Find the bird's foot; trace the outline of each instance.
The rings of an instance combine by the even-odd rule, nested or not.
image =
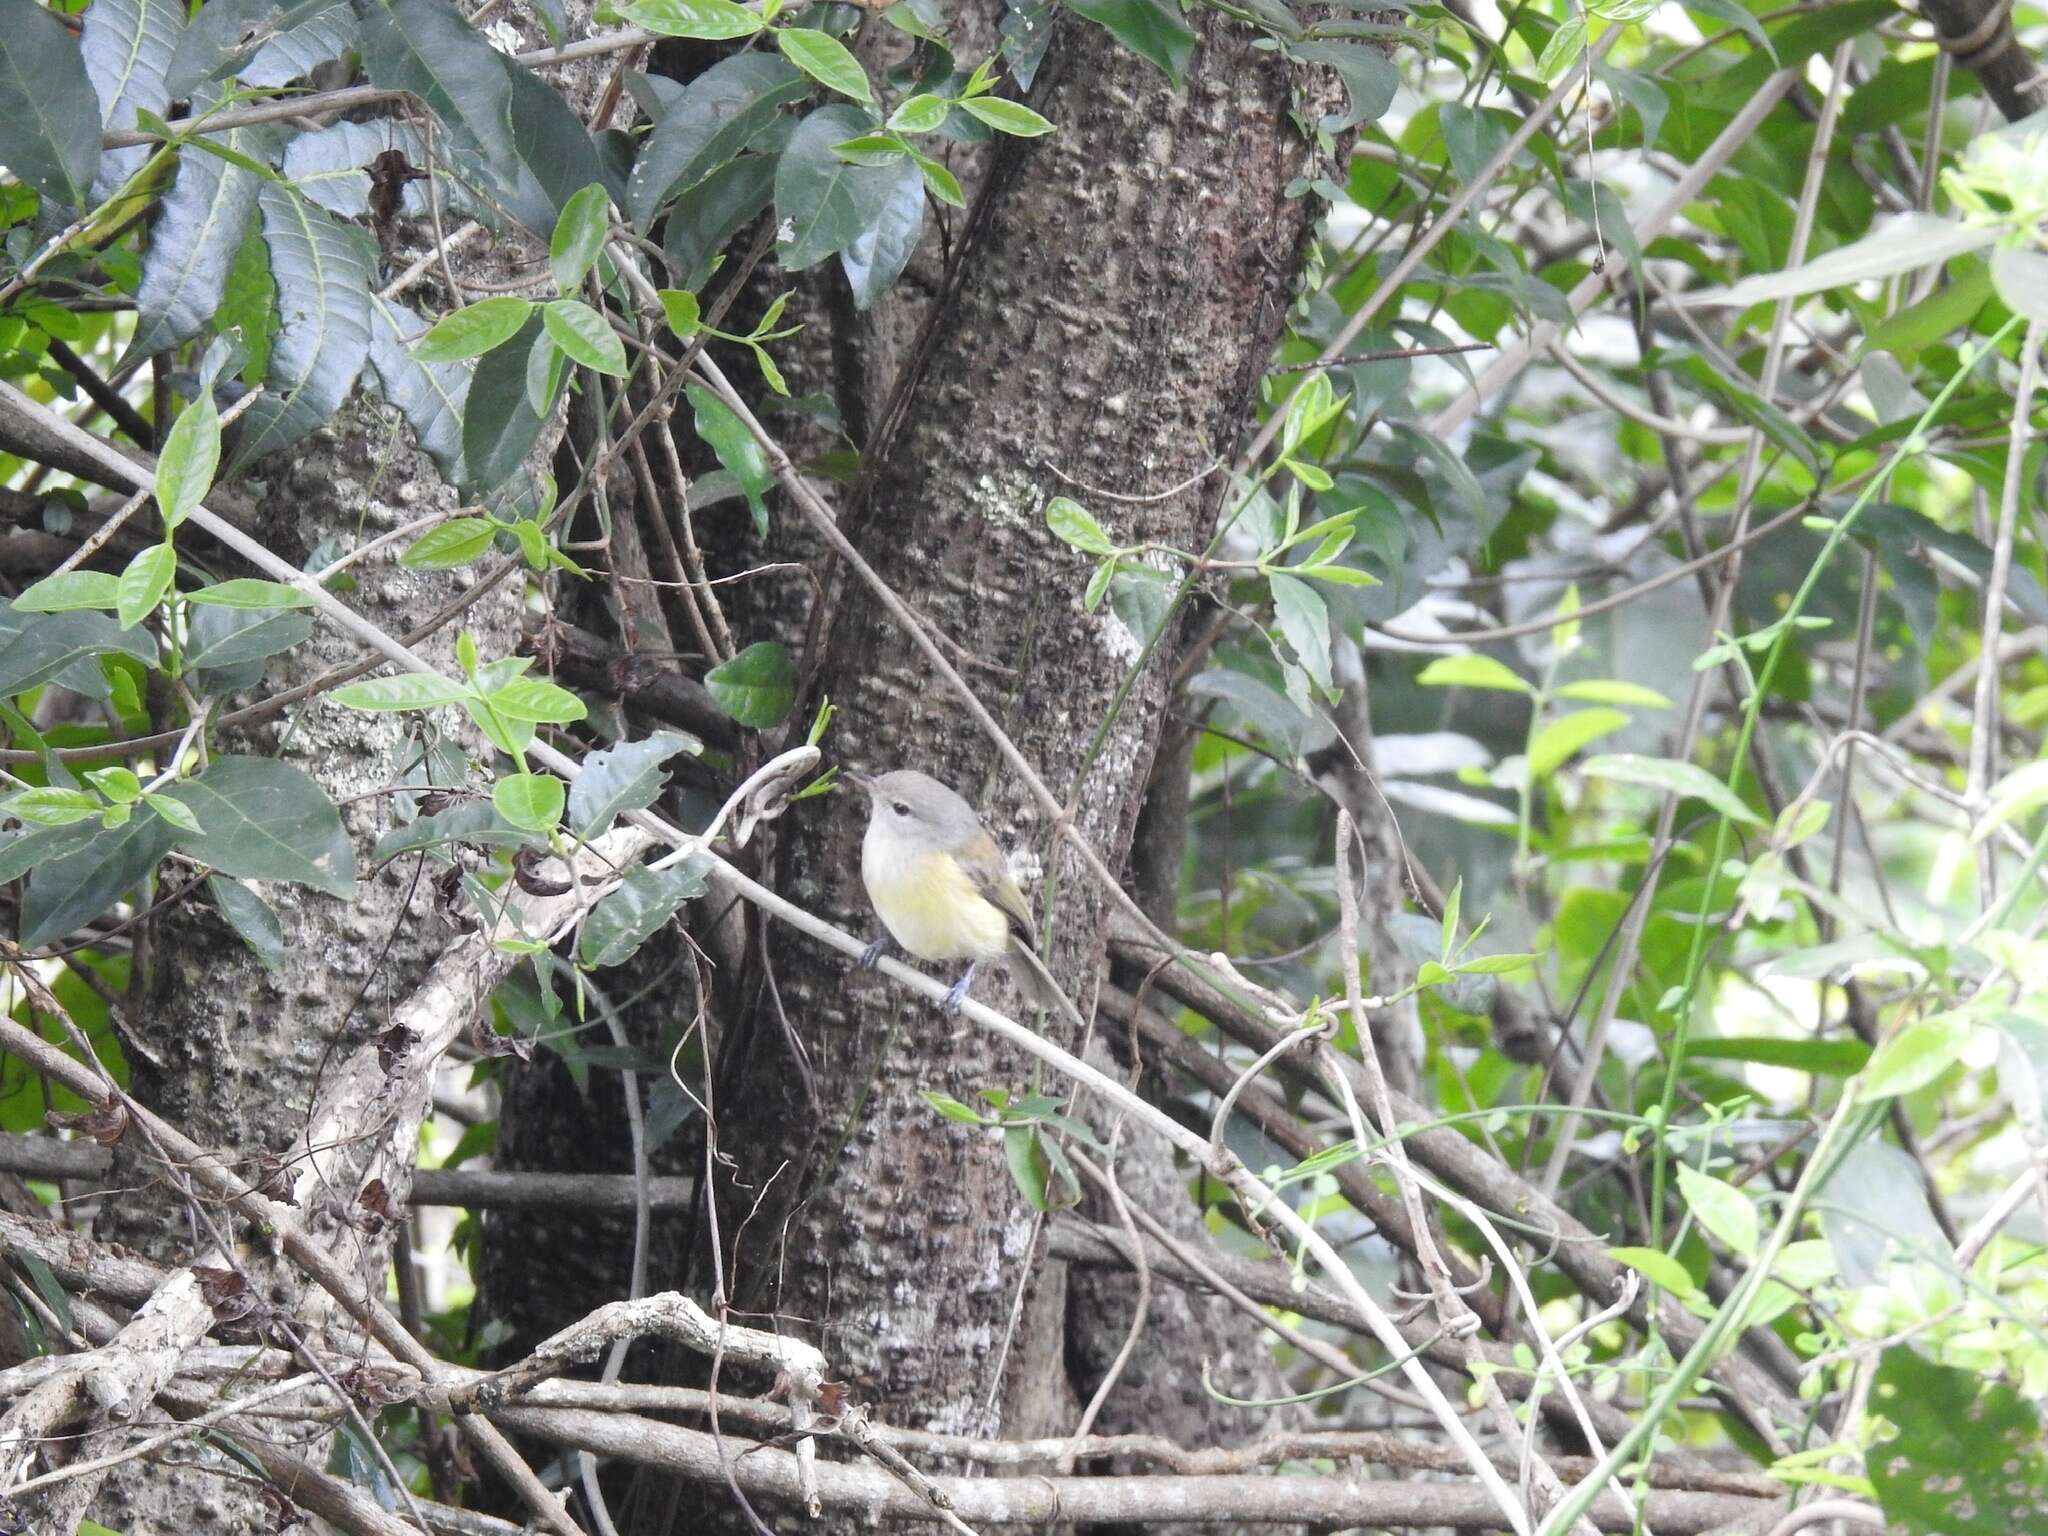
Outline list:
[[[889,941],[886,936],[875,940],[866,947],[857,961],[857,969],[864,972],[873,970],[888,947]]]
[[[948,992],[941,1005],[942,1014],[949,1019],[958,1016],[968,995],[976,970],[976,964],[971,964]]]

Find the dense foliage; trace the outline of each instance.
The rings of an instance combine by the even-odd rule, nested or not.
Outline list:
[[[487,1086],[539,1040],[579,1077],[630,1070],[640,1164],[691,1128],[704,1047],[679,1003],[636,1048],[590,1044],[612,971],[704,924],[754,828],[832,790],[835,754],[862,729],[815,692],[801,632],[727,633],[714,588],[787,562],[842,580],[833,511],[871,472],[811,339],[949,292],[915,273],[1061,122],[1029,104],[1052,49],[1118,46],[1182,89],[1208,46],[1252,49],[1298,84],[1291,122],[1317,233],[1280,278],[1285,332],[1243,417],[1206,445],[1215,534],[1198,548],[1156,542],[1141,508],[1165,486],[1046,483],[1031,510],[1043,581],[1098,618],[1133,671],[1168,670],[1188,756],[1160,755],[1189,836],[1176,917],[1197,989],[1124,928],[1103,940],[1112,990],[1075,989],[1126,1040],[1173,1007],[1145,1083],[1223,1262],[1285,1253],[1327,1289],[1258,1299],[1338,1346],[1260,1345],[1313,1415],[1365,1423],[1347,1366],[1432,1380],[1346,1289],[1427,1281],[1442,1339],[1464,1337],[1455,1276],[1491,1337],[1435,1376],[1500,1414],[1491,1450],[1550,1393],[1569,1397],[1593,1459],[1534,1502],[1408,1522],[1564,1530],[1604,1484],[1643,1493],[1652,1452],[1691,1452],[1776,1482],[1742,1492],[1763,1524],[1819,1489],[1910,1532],[2042,1529],[2048,1350],[2048,873],[2048,584],[2040,362],[2048,333],[2048,112],[2004,122],[1975,68],[1893,2],[1293,6],[1278,0],[1010,0],[1003,6],[634,0],[592,16],[540,0],[514,24],[437,0],[0,0],[0,701],[16,1003],[0,1127],[114,1141],[141,1132],[86,1112],[122,1082],[133,937],[177,902],[208,902],[266,967],[289,964],[279,887],[348,903],[386,865],[433,883],[498,993],[435,1039]],[[367,397],[439,472],[431,502],[283,555],[252,509]],[[1030,1204],[1048,1219],[1076,1204],[1110,1141],[1050,1045],[1044,1077],[931,1100],[931,1137],[998,1136]],[[655,600],[696,648],[634,655],[610,485],[667,433],[684,543]],[[236,729],[304,711],[403,717],[380,840],[351,836],[340,791],[302,751],[255,752]],[[681,715],[556,670],[560,646],[499,644],[468,616],[509,582],[535,614],[608,612],[629,660],[698,691]],[[379,1492],[450,1495],[427,1416],[373,1401],[336,1474]],[[412,636],[362,616],[357,584],[387,570],[466,577]],[[62,1353],[63,1287],[43,1260],[18,1262],[13,1305],[38,1352]],[[480,1359],[466,1273],[437,1297],[436,1352]],[[361,653],[302,686],[275,682],[320,625]],[[700,552],[691,519],[734,513],[733,569]],[[30,1029],[106,1070],[73,1078],[25,1053]],[[2025,57],[2048,23],[2020,5],[1999,37]],[[466,244],[502,262],[489,277],[450,265]],[[1074,722],[1091,768],[1111,723]],[[487,1112],[447,1166],[490,1150]],[[1388,893],[1362,934],[1354,891]],[[10,1487],[36,1460],[0,1445]]]

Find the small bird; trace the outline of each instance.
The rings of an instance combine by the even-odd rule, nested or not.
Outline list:
[[[862,847],[862,878],[870,900],[890,936],[908,953],[924,961],[968,961],[967,968],[948,993],[942,1008],[947,1017],[958,1015],[980,963],[1006,959],[1023,995],[1034,1006],[1072,1011],[1035,952],[1030,909],[999,848],[966,800],[938,780],[916,770],[897,770],[877,776],[848,772],[843,776],[866,794],[871,814]],[[862,954],[861,968],[872,968],[888,942],[879,938]]]

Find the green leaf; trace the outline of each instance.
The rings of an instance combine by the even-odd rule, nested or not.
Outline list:
[[[556,348],[545,334],[541,318],[534,316],[511,343],[484,355],[473,374],[462,419],[462,459],[468,474],[468,486],[481,497],[488,497],[518,477],[541,431],[542,419],[527,397],[527,366],[536,348],[555,356]]]
[[[685,290],[667,289],[658,293],[668,326],[678,338],[688,338],[696,333],[701,323],[701,306],[696,294]]]
[[[1687,1053],[1688,1059],[1747,1061],[1823,1075],[1848,1076],[1860,1071],[1871,1058],[1871,1047],[1858,1040],[1787,1039],[1763,1037],[1728,1037],[1691,1040]]]
[[[273,275],[286,301],[279,303],[283,321],[272,343],[263,393],[244,414],[230,472],[236,472],[262,455],[297,442],[330,419],[351,392],[369,355],[369,295],[376,269],[374,249],[364,231],[341,225],[290,189],[268,181],[259,188],[257,200]]]
[[[1449,686],[1508,691],[1532,696],[1535,689],[1503,663],[1491,657],[1474,654],[1443,657],[1431,662],[1417,677],[1417,683],[1427,686]]]
[[[588,755],[568,794],[569,827],[578,837],[591,838],[603,834],[622,813],[654,805],[668,781],[661,764],[681,753],[697,754],[703,745],[694,738],[675,732],[665,731],[640,741],[625,742]]]
[[[160,816],[181,832],[197,834],[202,830],[192,812],[180,802],[163,793],[153,793],[142,797],[144,802],[153,813]]]
[[[243,675],[227,671],[254,664],[299,644],[310,635],[314,623],[309,615],[299,611],[251,609],[229,606],[209,606],[191,614],[185,661],[194,676],[195,690],[203,694],[217,694],[253,686],[261,677],[261,666]]]
[[[1090,513],[1075,501],[1063,496],[1056,496],[1048,502],[1045,513],[1046,524],[1054,535],[1073,548],[1085,554],[1101,556],[1116,554],[1117,548]]]
[[[159,816],[139,816],[112,827],[81,826],[50,832],[49,856],[35,865],[21,904],[19,944],[31,948],[61,938],[103,914],[148,876],[173,845],[175,830]]]
[[[118,605],[118,580],[113,574],[80,569],[49,576],[33,584],[14,601],[14,611],[28,613],[50,613],[81,610],[112,610]]]
[[[1880,1042],[1856,1084],[1859,1099],[1867,1102],[1911,1092],[1934,1081],[1960,1057],[1976,1025],[1969,1017],[1956,1013],[1942,1013],[1915,1020]]]
[[[1549,38],[1535,65],[1536,76],[1548,84],[1577,62],[1584,49],[1589,23],[1584,13],[1575,11],[1566,17]]]
[[[145,115],[161,119],[172,99],[165,83],[185,21],[185,8],[175,0],[95,0],[86,13],[80,39],[80,55],[99,103],[101,126],[108,131],[133,131]],[[111,197],[151,157],[151,146],[134,146],[102,152],[89,195],[95,203]]]
[[[1607,708],[1591,708],[1570,713],[1546,722],[1536,733],[1527,751],[1526,772],[1532,782],[1545,778],[1592,741],[1626,727],[1631,718],[1621,711]]]
[[[1788,271],[1754,276],[1725,289],[1688,294],[1679,301],[1691,305],[1725,305],[1743,307],[1775,299],[1791,298],[1889,277],[1935,265],[1993,243],[1997,236],[1997,226],[1969,224],[1925,213],[1904,213],[1880,220],[1864,238],[1819,255]]]
[[[837,153],[836,145],[869,129],[869,119],[859,108],[833,104],[813,112],[796,127],[776,166],[774,198],[779,240],[777,258],[786,271],[801,271],[845,249],[861,232],[873,226],[881,216],[897,183],[889,168],[851,164]]]
[[[746,153],[720,167],[673,201],[666,223],[663,248],[671,277],[691,290],[700,289],[711,277],[714,262],[734,236],[766,209],[772,198],[776,156]]]
[[[750,36],[763,29],[762,17],[731,0],[628,0],[615,8],[627,22],[664,35],[711,41],[721,41]]]
[[[985,96],[962,101],[960,105],[963,111],[1000,133],[1017,137],[1035,137],[1054,132],[1054,126],[1048,119],[1021,103],[997,97]]]
[[[983,1127],[989,1127],[999,1123],[982,1115],[969,1106],[950,1096],[935,1091],[925,1090],[919,1095],[933,1109],[944,1118],[960,1123]]]
[[[543,678],[520,676],[484,694],[491,707],[509,719],[551,723],[567,723],[583,719],[587,712],[584,702],[573,693]]]
[[[399,557],[399,565],[413,569],[447,569],[472,563],[489,550],[498,530],[496,525],[488,519],[476,517],[455,518],[436,526],[409,545]]]
[[[1091,576],[1083,595],[1084,611],[1092,613],[1099,607],[1121,570],[1122,561],[1117,557],[1112,556],[1100,562]]]
[[[370,679],[342,686],[331,695],[335,702],[349,708],[370,712],[388,712],[431,709],[461,702],[470,696],[470,686],[463,681],[438,675],[408,672],[388,677]]]
[[[1896,1426],[1896,1437],[1872,1449],[1864,1463],[1883,1510],[1888,1529],[1914,1536],[2041,1536],[2041,1490],[2048,1485],[2048,1436],[2044,1436],[2040,1410],[2012,1381],[1995,1379],[1973,1359],[1962,1369],[1927,1360],[1912,1341],[1886,1347],[1873,1379],[1868,1411]]]
[[[1605,679],[1590,679],[1563,684],[1554,691],[1557,697],[1576,701],[1609,705],[1667,709],[1671,707],[1670,699],[1653,689],[1624,681]]]
[[[542,317],[547,333],[572,361],[613,377],[623,377],[628,369],[623,342],[612,330],[602,314],[580,300],[560,299],[543,306]]]
[[[236,578],[183,594],[183,601],[189,604],[240,609],[310,608],[315,600],[310,594],[283,583],[247,578]]]
[[[685,387],[694,411],[694,423],[697,434],[709,446],[743,491],[752,510],[756,534],[765,537],[769,523],[763,494],[773,482],[773,474],[763,450],[744,422],[709,390],[694,384]]]
[[[149,234],[136,301],[138,323],[125,360],[144,358],[195,337],[221,313],[231,273],[251,222],[261,178],[248,169],[210,154],[181,153],[175,179],[160,201]],[[208,136],[221,146],[265,162],[276,142],[276,129],[251,126]],[[192,109],[203,112],[217,104],[220,91],[210,88],[193,96]],[[11,116],[0,105],[0,123]],[[0,162],[10,157],[0,148]]]
[[[598,968],[621,964],[672,917],[683,903],[702,895],[708,888],[704,874],[711,861],[702,856],[696,856],[662,871],[638,866],[627,874],[618,888],[597,902],[583,924],[578,954],[586,966]]]
[[[1333,692],[1328,611],[1321,595],[1306,583],[1289,576],[1274,574],[1269,579],[1277,622],[1291,649],[1309,675],[1326,694]]]
[[[278,759],[228,755],[216,758],[201,774],[163,791],[189,808],[203,829],[199,835],[180,834],[178,846],[220,873],[238,878],[291,881],[346,899],[353,895],[356,870],[354,851],[333,802],[313,779]]]
[[[559,825],[566,800],[566,788],[561,780],[550,775],[526,772],[507,776],[494,783],[491,797],[493,805],[506,821],[515,827],[538,833],[549,832]]]
[[[1375,122],[1387,113],[1400,86],[1400,71],[1373,41],[1345,42],[1289,41],[1284,49],[1289,56],[1305,64],[1326,66],[1337,73],[1345,87],[1348,99],[1347,110],[1322,116],[1318,125],[1325,134],[1337,135],[1366,122]]]
[[[400,411],[421,447],[429,454],[445,482],[461,486],[468,479],[463,456],[463,422],[471,381],[471,369],[456,363],[422,363],[409,343],[430,329],[424,320],[405,305],[372,294],[369,360],[384,398]]]
[[[1763,819],[1716,778],[1694,764],[1668,759],[1646,757],[1634,754],[1614,754],[1592,758],[1579,767],[1585,776],[1656,788],[1683,797],[1696,798],[1732,820],[1752,825],[1762,825]]]
[[[610,198],[603,184],[593,183],[583,187],[572,196],[557,220],[550,246],[551,271],[560,292],[566,296],[573,293],[594,264],[603,248],[609,228]]]
[[[864,103],[872,103],[871,89],[861,64],[841,42],[824,32],[802,27],[789,27],[776,32],[776,45],[784,56],[810,77],[834,92]]]
[[[447,314],[410,345],[413,360],[422,363],[451,363],[477,357],[505,343],[520,331],[535,308],[533,301],[512,296],[488,297]]]
[[[132,628],[152,613],[170,590],[175,576],[176,558],[174,547],[167,541],[146,548],[136,554],[118,578],[116,616],[122,628]]]
[[[274,909],[248,886],[214,874],[207,881],[208,891],[221,914],[256,955],[265,968],[274,971],[281,969],[287,952],[281,924]]]
[[[683,195],[725,166],[775,123],[781,106],[804,97],[810,85],[803,73],[778,55],[747,53],[722,60],[693,79],[660,119],[635,161],[627,182],[625,208],[639,230],[648,230],[669,198]]]
[[[1655,1248],[1624,1246],[1606,1249],[1608,1256],[1636,1270],[1652,1283],[1682,1300],[1702,1293],[1685,1266],[1675,1258]]]
[[[1747,1196],[1729,1184],[1701,1173],[1686,1163],[1676,1165],[1677,1183],[1688,1207],[1699,1224],[1733,1253],[1745,1259],[1755,1257],[1759,1238],[1759,1220],[1756,1207]]]
[[[371,84],[384,89],[406,91],[420,98],[441,121],[457,144],[507,176],[516,164],[512,78],[502,55],[446,0],[377,0],[359,6],[362,62]]]
[[[220,458],[221,430],[218,413],[209,392],[202,390],[174,421],[159,456],[154,483],[155,494],[166,530],[175,528],[198,506],[212,485]]]
[[[705,682],[719,708],[741,725],[762,730],[782,723],[795,703],[797,675],[786,648],[777,642],[756,642],[705,675]]]
[[[1380,586],[1380,580],[1363,569],[1336,564],[1294,567],[1295,575],[1332,584],[1362,588]]]
[[[0,800],[0,812],[36,826],[53,827],[70,825],[99,814],[105,807],[97,796],[82,790],[51,786],[32,788]]]
[[[943,125],[952,111],[952,103],[945,97],[929,93],[919,93],[905,98],[890,115],[885,125],[896,132],[921,134],[934,131]]]
[[[1196,34],[1183,23],[1177,13],[1155,0],[1064,0],[1067,9],[1108,30],[1126,46],[1164,71],[1176,88],[1184,84],[1186,67],[1196,46]]]
[[[54,13],[34,0],[0,0],[0,163],[55,204],[86,208],[101,156],[101,117],[78,45]]]
[[[99,681],[98,657],[112,653],[126,654],[151,667],[158,661],[154,640],[143,630],[122,627],[111,617],[100,613],[67,612],[32,616],[0,651],[0,697],[9,697],[53,679],[75,691],[86,691],[86,683]],[[94,697],[106,696],[103,683]]]
[[[858,311],[868,309],[892,286],[908,264],[922,236],[925,220],[926,192],[923,174],[913,162],[901,159],[885,173],[895,179],[886,193],[873,223],[858,233],[839,254]]]
[[[373,851],[373,861],[382,862],[403,854],[444,848],[451,844],[469,843],[487,847],[523,847],[539,845],[543,840],[535,834],[510,825],[487,798],[459,802],[445,810],[422,816],[398,826],[380,838]]]

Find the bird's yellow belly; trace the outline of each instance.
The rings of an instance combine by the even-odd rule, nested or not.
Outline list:
[[[1006,954],[1010,926],[1002,911],[983,896],[951,857],[933,852],[897,862],[887,869],[863,846],[863,880],[872,903],[891,937],[908,953],[928,961],[993,960]]]

